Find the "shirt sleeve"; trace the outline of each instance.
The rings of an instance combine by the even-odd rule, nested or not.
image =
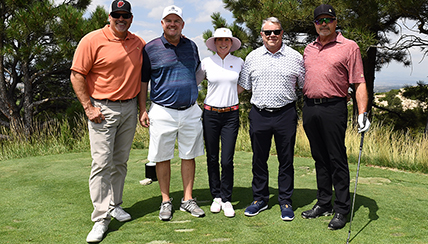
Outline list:
[[[143,58],[142,73],[142,82],[149,82],[151,77],[151,63],[148,55],[146,51],[146,48],[143,48]]]
[[[92,68],[94,61],[94,55],[92,51],[90,39],[86,35],[79,43],[74,55],[71,70],[75,71],[82,74],[86,76]]]
[[[305,74],[304,61],[302,56],[301,55],[299,59],[299,63],[298,67],[299,67],[297,80],[297,84],[300,89],[302,89],[304,84],[305,78]]]
[[[200,67],[202,66],[201,63],[198,67],[198,68],[196,72],[196,77],[197,85],[198,85],[204,80],[205,76],[205,71]]]
[[[359,47],[357,46],[353,51],[350,56],[348,65],[349,69],[349,83],[364,83],[365,81],[363,64]]]
[[[250,69],[251,57],[248,57],[251,55],[248,55],[242,67],[242,70],[241,70],[239,79],[238,84],[243,88],[246,90],[250,90],[252,89],[250,77]]]

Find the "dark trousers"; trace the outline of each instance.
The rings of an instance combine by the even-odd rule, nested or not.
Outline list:
[[[234,177],[234,167],[233,163],[235,147],[239,126],[239,110],[229,112],[219,113],[215,111],[204,110],[203,117],[204,137],[206,149],[208,171],[210,191],[213,198],[221,198],[223,202],[230,201],[232,196]],[[219,170],[219,152],[220,148],[219,144],[221,138],[221,177]]]
[[[296,136],[297,115],[294,103],[285,106],[281,111],[269,112],[264,110],[260,110],[254,106],[251,110],[249,115],[250,125],[250,136],[252,145],[253,155],[252,169],[253,177],[252,183],[253,197],[255,201],[263,200],[269,202],[269,174],[267,162],[271,146],[272,136],[274,136],[276,146],[277,156],[279,162],[278,179],[278,198],[279,204],[292,204],[291,198],[294,188],[294,170],[293,165],[295,140]]]
[[[336,213],[348,214],[350,207],[350,197],[349,188],[350,180],[345,143],[345,134],[347,126],[347,111],[346,100],[337,102],[327,103],[317,105],[305,102],[303,109],[303,125],[310,144],[312,156],[315,161],[316,175],[318,191],[317,192],[317,204],[323,206],[331,206],[333,192],[332,185],[335,191],[334,209]]]

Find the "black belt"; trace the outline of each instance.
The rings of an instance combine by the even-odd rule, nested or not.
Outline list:
[[[270,112],[271,113],[278,112],[285,109],[295,106],[295,102],[291,102],[293,103],[290,103],[282,107],[276,108],[260,108],[254,105],[253,105],[257,110],[262,111]]]
[[[122,100],[115,100],[115,101],[107,99],[99,99],[91,98],[95,101],[101,102],[116,103],[126,103],[131,101],[135,99],[135,96],[134,98]]]
[[[305,99],[304,97],[306,103],[309,103],[317,105],[321,104],[337,102],[346,101],[346,97],[342,97],[324,98],[315,98],[313,99],[305,97]]]
[[[163,105],[156,103],[154,104],[156,104],[163,107],[171,109],[180,110],[185,110],[191,107],[196,104],[196,103],[186,106],[177,107],[176,109],[176,107],[172,107]]]

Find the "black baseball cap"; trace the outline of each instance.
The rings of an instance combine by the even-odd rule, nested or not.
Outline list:
[[[121,11],[127,12],[132,14],[131,8],[131,4],[128,1],[124,0],[115,0],[114,2],[113,0],[111,7],[111,11],[110,13]]]
[[[314,10],[314,19],[321,15],[329,15],[333,17],[336,17],[336,14],[334,9],[331,5],[325,4],[323,4],[319,6]]]

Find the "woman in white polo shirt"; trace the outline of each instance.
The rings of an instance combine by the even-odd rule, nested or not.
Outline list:
[[[240,72],[244,62],[241,58],[231,55],[230,53],[240,48],[241,44],[239,39],[232,36],[232,32],[226,28],[219,28],[215,32],[213,37],[209,38],[206,42],[206,46],[216,54],[202,60],[202,68],[205,72],[208,83],[207,94],[204,102],[203,123],[207,159],[210,190],[213,200],[210,210],[214,213],[219,213],[222,208],[226,217],[234,217],[235,213],[231,201],[234,177],[234,169],[233,162],[235,147],[239,126],[239,119],[238,81]],[[221,137],[221,176],[219,168],[219,143]]]

